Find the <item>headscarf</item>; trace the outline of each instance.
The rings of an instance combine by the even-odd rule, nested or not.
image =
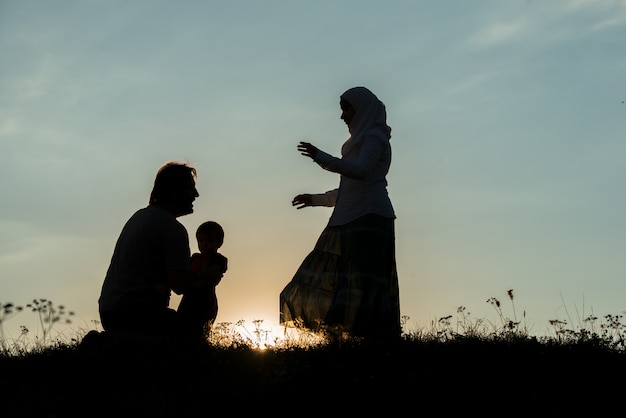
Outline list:
[[[344,92],[339,98],[349,103],[355,109],[355,114],[349,126],[349,131],[351,135],[350,142],[358,141],[366,132],[372,129],[377,128],[385,134],[389,140],[391,136],[391,129],[386,122],[386,109],[384,104],[368,89],[364,87],[354,87]]]

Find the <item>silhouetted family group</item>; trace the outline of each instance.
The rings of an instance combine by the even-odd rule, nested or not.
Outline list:
[[[298,209],[311,206],[333,207],[329,222],[291,280],[280,293],[280,324],[321,332],[380,340],[395,339],[401,337],[398,278],[396,269],[394,224],[396,216],[388,195],[386,178],[391,162],[391,129],[387,124],[385,105],[366,87],[353,87],[340,96],[341,119],[347,124],[350,135],[341,148],[341,157],[333,157],[307,142],[299,142],[297,150],[326,170],[340,175],[338,187],[325,193],[296,195],[291,204]],[[205,340],[218,314],[216,289],[227,269],[227,258],[218,252],[224,241],[224,230],[218,222],[206,221],[195,232],[199,253],[191,254],[188,231],[176,218],[193,213],[193,201],[200,196],[196,188],[197,170],[186,162],[168,161],[157,172],[147,206],[136,211],[125,224],[116,243],[98,300],[101,324],[106,333],[127,336]],[[170,308],[171,292],[183,296],[177,309]]]

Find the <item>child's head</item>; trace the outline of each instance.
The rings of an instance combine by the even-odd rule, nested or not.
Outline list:
[[[222,246],[224,239],[224,231],[221,225],[213,221],[208,221],[201,224],[196,231],[196,238],[199,251],[203,254],[215,252]]]

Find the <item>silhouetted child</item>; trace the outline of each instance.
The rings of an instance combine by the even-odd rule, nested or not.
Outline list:
[[[216,318],[218,310],[218,304],[215,287],[220,281],[209,287],[208,291],[204,293],[186,293],[182,298],[178,308],[178,312],[187,323],[190,333],[194,335],[207,336]],[[224,241],[224,231],[219,223],[212,221],[208,221],[201,224],[196,231],[196,237],[198,248],[200,252],[192,254],[190,262],[190,271],[199,271],[207,267],[218,266],[224,274],[227,269],[227,258],[218,252]]]

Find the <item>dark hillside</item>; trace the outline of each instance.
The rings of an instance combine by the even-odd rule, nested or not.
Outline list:
[[[403,340],[391,345],[346,344],[341,347],[324,346],[311,348],[257,350],[249,347],[231,348],[204,347],[194,350],[144,348],[124,349],[80,350],[76,347],[59,347],[21,357],[5,357],[0,360],[4,417],[206,417],[225,414],[269,414],[307,416],[338,416],[380,412],[387,416],[413,415],[450,416],[459,413],[477,412],[484,416],[514,415],[559,416],[566,414],[588,412],[595,414],[621,407],[626,389],[621,381],[626,371],[626,356],[591,343],[564,345],[540,343],[531,339],[514,343],[465,338],[444,343]]]

